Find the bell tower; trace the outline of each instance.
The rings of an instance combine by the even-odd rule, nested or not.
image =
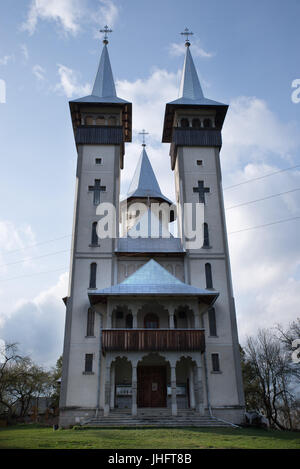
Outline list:
[[[112,32],[107,26],[100,32],[104,33],[103,48],[93,88],[91,95],[69,102],[77,154],[76,188],[69,291],[68,297],[65,301],[67,306],[63,360],[63,372],[60,405],[62,409],[68,409],[79,405],[84,394],[87,407],[96,408],[97,384],[95,373],[95,364],[99,356],[99,346],[95,331],[100,328],[100,316],[90,308],[88,293],[98,288],[105,288],[116,283],[117,262],[115,258],[116,238],[98,239],[97,228],[99,217],[96,212],[99,204],[103,202],[112,204],[115,208],[116,218],[116,237],[118,237],[119,217],[120,171],[123,167],[124,150],[125,142],[131,142],[131,128],[132,104],[117,96],[108,50],[108,34]],[[91,371],[89,379],[89,391],[86,390],[86,382],[82,377],[83,359],[88,356],[91,361]]]
[[[199,203],[204,205],[203,236],[203,245],[194,249],[186,249],[185,264],[186,281],[196,287],[220,291],[220,295],[214,306],[202,316],[202,323],[205,329],[207,366],[216,372],[207,373],[209,401],[216,415],[231,415],[225,409],[241,412],[244,404],[235,307],[234,303],[224,207],[220,158],[222,143],[221,131],[228,108],[225,104],[208,99],[204,95],[190,50],[191,44],[188,37],[193,34],[187,29],[181,34],[186,35],[185,45],[186,49],[180,89],[179,98],[166,105],[162,142],[170,143],[171,168],[174,172],[175,179],[176,199],[178,211],[178,231],[184,246],[185,242],[184,224],[181,217],[186,203],[194,204]]]

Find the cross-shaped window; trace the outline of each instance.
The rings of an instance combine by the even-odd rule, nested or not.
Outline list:
[[[101,186],[101,180],[97,179],[96,178],[94,186],[89,186],[89,191],[94,193],[94,202],[93,200],[94,205],[98,205],[100,204],[101,192],[105,192],[106,190],[106,186]]]
[[[204,203],[205,205],[205,193],[210,193],[210,188],[208,188],[204,187],[204,181],[198,181],[198,187],[193,188],[194,193],[198,193],[199,195],[199,203]]]

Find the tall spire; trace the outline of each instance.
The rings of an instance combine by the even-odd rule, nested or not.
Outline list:
[[[191,44],[188,37],[194,34],[187,29],[180,34],[186,36],[185,44],[186,48],[186,51],[183,70],[179,94],[179,98],[166,104],[162,142],[172,142],[174,128],[174,120],[175,112],[180,109],[187,109],[191,107],[194,109],[206,109],[215,111],[215,121],[217,126],[222,127],[228,107],[226,104],[209,99],[204,96],[199,79],[190,50]]]
[[[193,60],[190,50],[190,43],[186,40],[186,52],[181,82],[179,96],[181,98],[185,98],[195,100],[203,99],[204,97],[196,69]]]
[[[94,85],[92,93],[93,96],[108,98],[109,97],[116,97],[116,90],[112,70],[109,57],[106,41],[103,41],[104,43],[99,65]]]
[[[200,83],[190,50],[190,45],[189,36],[192,36],[193,34],[187,27],[184,31],[179,34],[186,36],[185,44],[186,48],[186,52],[181,82],[179,96],[179,98],[185,98],[193,100],[200,100],[204,98],[203,92]]]
[[[117,96],[108,50],[107,46],[109,42],[108,39],[108,34],[113,32],[106,26],[99,32],[104,33],[103,48],[97,72],[92,92],[92,94],[88,96],[71,101],[71,102],[78,103],[82,102],[89,103],[93,103],[122,104],[129,103],[122,99]]]

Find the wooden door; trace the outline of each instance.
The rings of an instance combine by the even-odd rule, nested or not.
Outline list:
[[[138,407],[166,407],[167,388],[166,383],[166,368],[161,366],[156,367],[148,366],[138,367]]]

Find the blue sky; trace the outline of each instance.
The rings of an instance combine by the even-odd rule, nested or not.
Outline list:
[[[170,169],[168,144],[160,144],[165,103],[177,97],[183,58],[183,40],[179,33],[187,26],[194,32],[191,50],[205,94],[209,98],[230,104],[223,135],[222,163],[224,187],[299,164],[300,135],[299,128],[300,104],[291,102],[292,81],[300,77],[299,52],[299,1],[254,0],[192,0],[184,2],[176,0],[33,0],[11,0],[0,5],[0,79],[6,82],[6,104],[0,104],[1,172],[0,251],[0,338],[19,341],[26,352],[45,364],[51,364],[61,352],[65,309],[60,299],[67,293],[67,275],[73,212],[76,156],[67,100],[85,95],[94,79],[102,47],[98,30],[108,23],[113,29],[109,49],[118,95],[133,102],[133,143],[126,146],[122,191],[126,190],[140,152],[139,132],[144,128],[150,133],[148,151],[162,189],[167,196],[173,197],[173,175]],[[277,322],[285,324],[299,316],[300,278],[299,220],[238,233],[232,232],[300,215],[300,190],[294,192],[226,211],[227,219],[240,337],[242,342],[259,327],[272,327]],[[233,188],[224,192],[227,207],[300,188],[299,168]]]

